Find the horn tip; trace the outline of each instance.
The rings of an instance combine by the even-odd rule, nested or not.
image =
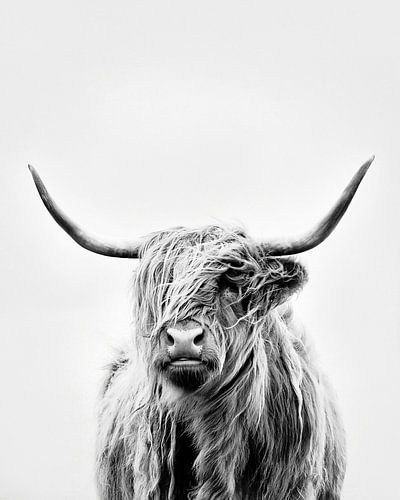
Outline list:
[[[372,155],[366,163],[369,165],[373,164],[372,163],[375,159],[375,154],[372,154]]]
[[[32,176],[34,177],[38,175],[36,170],[32,165],[28,163],[28,168]]]
[[[357,174],[355,175],[358,175],[360,179],[362,179],[368,170],[375,158],[375,155],[372,155],[360,168]]]
[[[367,169],[369,168],[369,167],[375,159],[375,155],[374,154],[364,163],[363,167]]]
[[[37,187],[40,185],[42,185],[42,182],[40,177],[36,169],[30,164],[28,164],[28,168],[30,172]]]

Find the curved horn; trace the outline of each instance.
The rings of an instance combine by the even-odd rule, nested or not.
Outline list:
[[[107,256],[125,258],[137,258],[139,250],[139,242],[117,242],[98,237],[86,231],[80,227],[67,216],[57,205],[48,192],[36,170],[30,165],[28,165],[37,189],[42,200],[47,209],[57,223],[80,245],[86,249],[99,254]]]
[[[265,243],[259,243],[259,247],[261,247],[262,251],[272,256],[280,256],[297,254],[311,249],[323,242],[331,233],[337,225],[346,211],[356,192],[358,187],[374,159],[373,155],[369,160],[362,165],[351,180],[334,206],[322,220],[310,231],[292,240],[282,241],[273,241]]]

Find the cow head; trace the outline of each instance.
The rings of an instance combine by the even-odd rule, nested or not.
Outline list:
[[[260,329],[253,327],[266,319],[266,312],[282,303],[304,283],[306,276],[304,268],[292,258],[269,256],[242,231],[234,231],[213,225],[195,230],[180,228],[160,232],[150,236],[142,245],[140,250],[141,260],[135,275],[134,286],[135,323],[138,343],[145,352],[150,366],[162,377],[174,385],[187,390],[196,389],[209,380],[231,371],[230,363],[237,365],[240,358],[245,360],[252,348],[261,343]]]

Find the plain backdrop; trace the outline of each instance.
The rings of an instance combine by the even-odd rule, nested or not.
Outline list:
[[[27,168],[28,161],[37,168],[60,205],[87,228],[105,234],[131,238],[176,225],[193,226],[219,222],[244,225],[255,238],[289,235],[306,230],[328,210],[358,167],[374,153],[377,157],[339,227],[323,245],[301,257],[309,269],[310,281],[296,302],[297,314],[315,340],[320,360],[338,393],[348,437],[348,469],[343,496],[345,500],[390,500],[397,498],[400,439],[399,297],[400,39],[398,2],[338,1],[137,1],[74,0],[67,2],[14,0],[2,2],[0,16],[0,193],[0,305],[0,499],[5,500],[94,500],[95,403],[107,361],[114,346],[130,333],[130,280],[136,262],[95,256],[79,247],[52,221],[38,197]]]

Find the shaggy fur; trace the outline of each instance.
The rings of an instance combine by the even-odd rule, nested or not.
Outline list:
[[[98,444],[98,480],[100,497],[105,500],[152,499],[264,499],[277,500],[318,499],[339,499],[345,466],[343,433],[331,393],[320,371],[315,364],[303,334],[294,329],[289,299],[306,282],[306,271],[295,259],[268,257],[241,231],[231,231],[216,226],[197,230],[179,228],[151,235],[142,246],[141,259],[134,281],[134,337],[132,343],[112,364],[105,384],[100,405]],[[168,358],[162,342],[164,328],[188,319],[195,319],[212,333],[203,354],[205,364],[198,376],[198,388],[192,389],[178,388],[168,380],[167,367]]]

